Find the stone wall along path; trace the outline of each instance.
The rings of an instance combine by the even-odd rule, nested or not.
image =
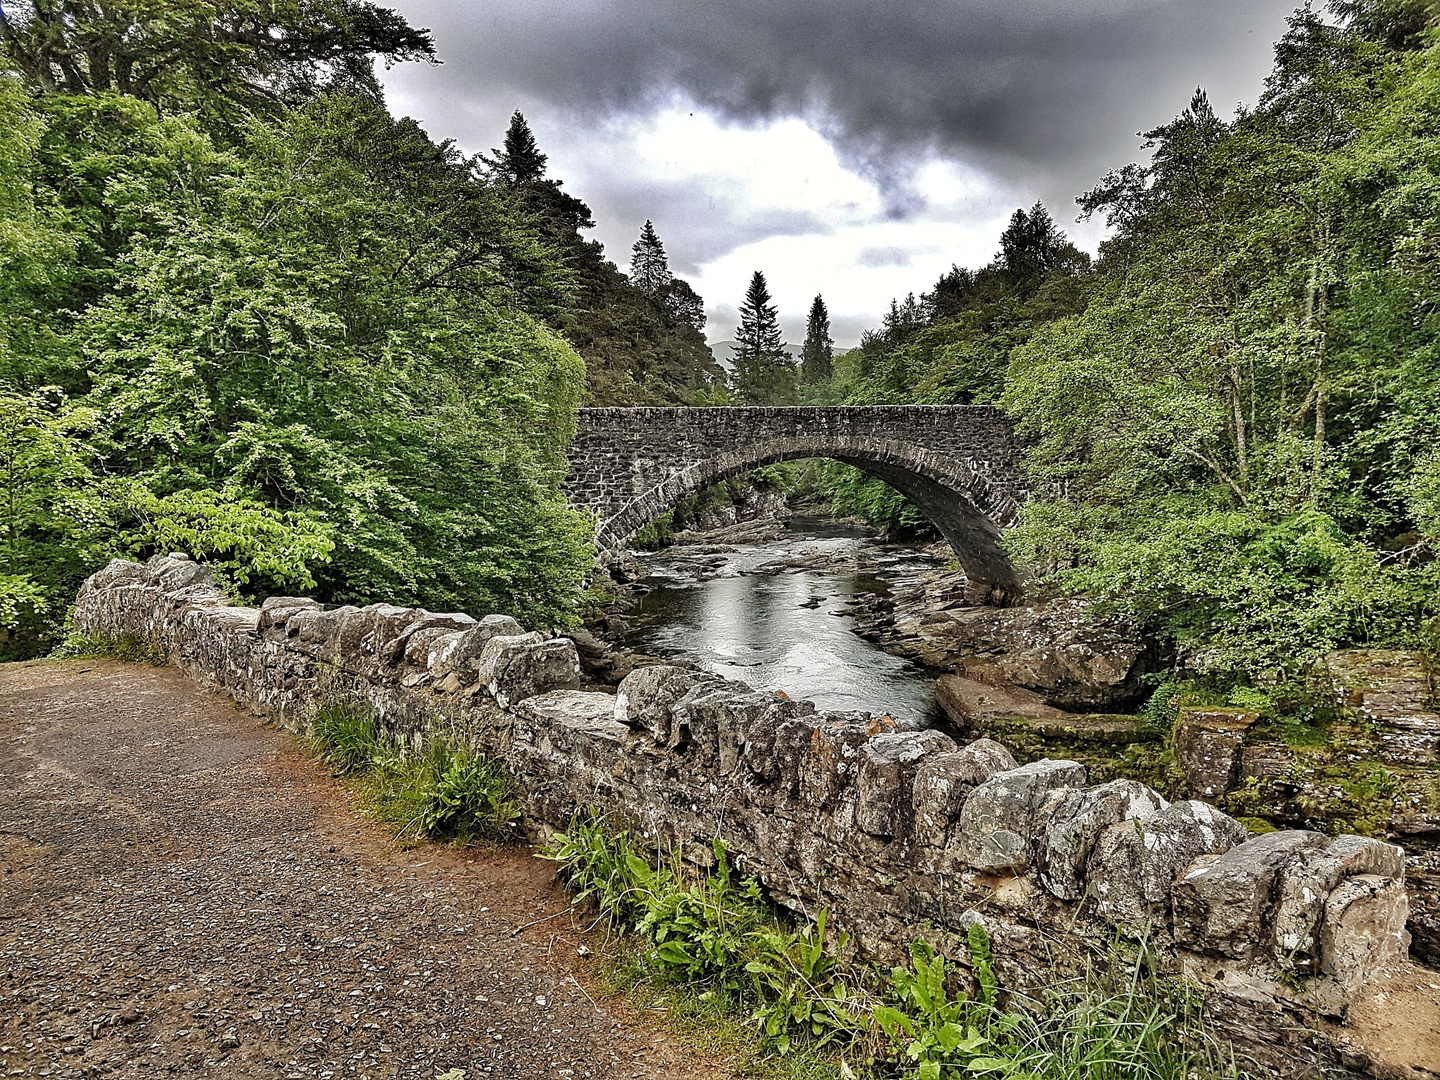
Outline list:
[[[895,961],[917,936],[959,958],[967,930],[978,921],[989,931],[1000,972],[1012,987],[1040,990],[1102,954],[1114,935],[1147,937],[1162,964],[1207,988],[1225,1034],[1275,1076],[1310,1076],[1319,1067],[1358,1076],[1388,1052],[1337,1024],[1387,976],[1407,972],[1406,895],[1399,847],[1373,840],[1289,831],[1251,838],[1240,824],[1204,802],[1171,803],[1139,783],[1089,787],[1083,765],[1049,760],[1018,767],[1002,747],[983,739],[962,747],[939,731],[899,732],[881,716],[833,713],[699,672],[661,666],[636,670],[612,693],[583,688],[573,642],[520,631],[516,623],[378,604],[326,610],[311,600],[277,597],[258,608],[235,608],[211,582],[209,570],[178,554],[141,565],[116,561],[87,581],[77,601],[76,628],[94,634],[131,634],[157,644],[182,671],[289,726],[303,730],[318,703],[342,699],[372,713],[397,745],[417,748],[438,732],[504,758],[523,790],[532,833],[565,827],[578,810],[599,809],[704,864],[718,836],[777,903],[811,917],[823,906],[869,958]],[[1440,1010],[1424,1021],[1440,1028]]]

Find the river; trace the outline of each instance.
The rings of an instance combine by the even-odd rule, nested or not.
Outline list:
[[[724,677],[740,680],[762,690],[783,690],[793,698],[810,699],[822,710],[860,710],[889,715],[904,727],[929,727],[940,714],[934,695],[936,673],[888,653],[858,635],[845,605],[860,593],[883,593],[895,576],[937,565],[917,550],[876,543],[860,528],[823,519],[798,519],[789,523],[785,536],[769,542],[737,545],[729,551],[678,547],[642,556],[642,583],[649,591],[641,600],[624,640],[628,646],[655,655],[683,658]],[[775,562],[806,564],[775,572]]]

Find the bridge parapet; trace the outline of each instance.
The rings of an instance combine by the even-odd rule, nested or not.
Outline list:
[[[668,664],[639,668],[612,691],[584,688],[575,643],[529,633],[508,616],[433,612],[390,604],[328,608],[308,598],[271,597],[258,608],[235,607],[204,566],[175,554],[140,565],[117,560],[87,580],[76,600],[75,628],[83,634],[144,639],[186,673],[293,730],[308,731],[319,709],[339,705],[367,713],[397,750],[419,752],[436,736],[503,758],[518,786],[531,836],[566,828],[576,812],[595,809],[646,831],[652,842],[702,861],[718,837],[775,902],[806,915],[827,907],[866,958],[900,962],[916,937],[957,956],[976,922],[990,933],[996,968],[1009,988],[1041,1001],[1058,981],[1101,959],[1116,935],[1144,937],[1148,959],[1162,970],[1184,974],[1211,995],[1216,1034],[1236,1042],[1237,1059],[1252,1057],[1257,1076],[1346,1078],[1419,1074],[1371,1069],[1341,1022],[1354,1005],[1431,978],[1406,963],[1408,904],[1401,849],[1375,840],[1292,831],[1250,836],[1242,824],[1203,802],[1168,803],[1159,793],[1128,779],[1093,785],[1079,762],[1044,760],[1019,766],[1004,747],[983,738],[961,746],[940,731],[899,731],[888,716],[817,711],[814,705]],[[1433,1032],[1438,1022],[1428,996],[1410,997],[1415,1032]]]

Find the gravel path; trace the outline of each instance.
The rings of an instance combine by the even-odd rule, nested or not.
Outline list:
[[[567,906],[544,864],[522,852],[472,854],[429,845],[396,851],[382,829],[355,816],[344,788],[301,754],[290,735],[265,727],[173,670],[95,661],[0,666],[0,1076],[436,1077],[479,1078],[729,1076],[639,1024],[616,1002],[593,1003],[567,966],[577,944],[566,917],[520,929]]]

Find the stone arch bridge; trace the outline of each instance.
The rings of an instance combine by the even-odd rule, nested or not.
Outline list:
[[[1013,521],[1025,496],[1020,467],[1021,447],[1007,418],[989,406],[838,406],[832,407],[676,408],[588,408],[579,410],[578,430],[569,452],[568,496],[573,507],[593,513],[602,562],[624,551],[628,540],[684,499],[717,482],[774,462],[813,457],[831,458],[859,468],[901,492],[932,521],[949,542],[972,582],[974,598],[1004,603],[1020,596],[1019,577],[998,542],[1003,529]]]

